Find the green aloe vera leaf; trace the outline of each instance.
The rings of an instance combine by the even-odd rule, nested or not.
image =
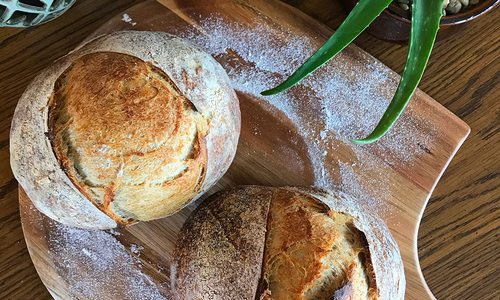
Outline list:
[[[442,0],[414,0],[412,10],[411,32],[407,59],[401,79],[395,94],[386,111],[372,133],[363,139],[353,140],[354,143],[361,144],[367,144],[379,140],[391,128],[404,110],[416,89],[423,75],[435,41],[439,27],[440,20],[442,16]]]
[[[279,85],[269,90],[263,91],[261,94],[265,96],[275,94],[287,90],[320,67],[331,59],[351,43],[362,31],[366,29],[369,25],[393,0],[360,0],[348,16],[326,43],[321,47],[300,67],[289,77]]]

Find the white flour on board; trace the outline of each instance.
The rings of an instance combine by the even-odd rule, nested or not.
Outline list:
[[[218,59],[230,53],[248,63],[246,66],[236,61],[221,61],[235,89],[263,99],[284,113],[296,126],[308,145],[308,154],[314,169],[316,186],[327,188],[336,188],[357,196],[365,204],[376,210],[381,209],[379,203],[388,197],[388,193],[384,189],[388,182],[387,176],[377,173],[378,178],[374,178],[380,188],[367,190],[360,182],[357,172],[376,172],[382,165],[399,163],[411,165],[414,159],[423,153],[419,145],[426,145],[436,133],[430,125],[419,119],[418,130],[406,113],[401,117],[390,132],[376,144],[360,146],[352,145],[354,157],[352,161],[338,161],[339,166],[340,182],[333,180],[329,170],[325,169],[324,164],[328,152],[335,151],[338,144],[333,138],[347,144],[352,139],[366,136],[375,126],[389,104],[398,82],[393,72],[376,60],[371,59],[367,60],[363,53],[358,53],[359,59],[349,59],[349,63],[343,63],[349,54],[342,53],[315,73],[305,79],[292,93],[286,92],[267,97],[260,96],[259,92],[275,86],[294,71],[313,53],[317,46],[307,36],[298,36],[287,29],[262,23],[252,26],[230,23],[215,16],[203,20],[199,25],[203,33],[193,30],[174,32]],[[311,119],[322,127],[321,132],[314,132]],[[375,150],[382,161],[377,159],[369,150]],[[311,111],[321,111],[320,115],[307,115]],[[356,172],[352,164],[358,164]]]
[[[79,229],[53,222],[55,229],[51,231],[50,242],[50,255],[54,257],[53,261],[58,262],[57,268],[59,273],[68,284],[73,294],[81,295],[87,299],[149,299],[154,300],[166,299],[159,291],[155,283],[146,275],[141,272],[141,262],[129,253],[121,243],[109,231],[98,231]],[[133,244],[130,250],[137,256],[143,247]]]

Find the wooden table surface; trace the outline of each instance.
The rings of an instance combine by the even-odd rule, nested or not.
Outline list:
[[[500,175],[500,100],[500,21],[500,10],[496,9],[487,16],[475,21],[463,31],[436,46],[420,88],[467,122],[472,129],[472,133],[459,151],[438,185],[426,209],[419,235],[419,251],[424,274],[431,289],[438,299],[498,299],[500,295],[498,288],[498,274],[500,257],[498,231],[499,224]],[[49,294],[38,277],[29,257],[21,230],[17,196],[17,183],[13,177],[9,166],[8,137],[11,119],[16,103],[26,86],[37,72],[67,52],[110,17],[141,1],[138,0],[79,0],[76,5],[60,18],[47,24],[32,29],[0,29],[0,252],[0,299],[51,299]],[[398,72],[402,71],[407,47],[379,41],[364,33],[355,43]],[[336,0],[289,0],[288,2],[335,29],[346,15]]]

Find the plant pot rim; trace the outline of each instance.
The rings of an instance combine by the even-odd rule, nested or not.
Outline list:
[[[486,13],[491,10],[499,4],[500,0],[484,0],[470,9],[460,12],[456,14],[444,16],[441,20],[440,25],[441,27],[445,27],[468,22]],[[408,12],[404,10],[394,3],[391,3],[389,7],[384,12],[392,17],[409,24],[411,23]]]

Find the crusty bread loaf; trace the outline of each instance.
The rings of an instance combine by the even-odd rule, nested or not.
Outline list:
[[[41,73],[26,90],[16,109],[11,131],[11,164],[15,175],[37,208],[50,217],[65,224],[88,228],[109,228],[163,217],[174,213],[208,189],[225,173],[235,155],[240,129],[240,116],[238,100],[223,69],[212,57],[181,40],[165,33],[153,32],[123,31],[99,37],[83,45]]]
[[[404,299],[405,282],[403,267],[398,247],[383,222],[362,209],[354,200],[342,193],[326,193],[315,189],[297,188],[280,188],[245,186],[217,194],[201,204],[189,218],[180,233],[175,253],[175,262],[172,267],[172,291],[174,298],[181,299],[389,299]]]

